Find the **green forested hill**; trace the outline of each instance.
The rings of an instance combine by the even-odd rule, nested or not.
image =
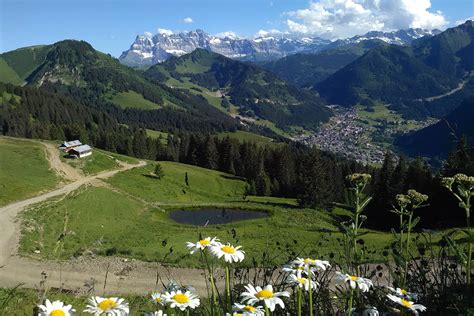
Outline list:
[[[426,65],[414,56],[410,48],[391,45],[386,45],[371,50],[355,61],[334,74],[318,85],[319,92],[332,103],[336,103],[344,105],[353,105],[365,99],[379,100],[390,103],[406,98],[416,99],[440,94],[454,87],[457,82],[456,78],[446,75],[441,72]]]
[[[245,64],[205,50],[199,49],[192,53],[178,58],[172,58],[166,62],[153,66],[145,72],[148,77],[167,82],[171,85],[182,86],[187,83],[200,87],[211,93],[219,94],[223,105],[236,107],[239,114],[249,117],[254,117],[271,121],[284,129],[293,125],[302,126],[309,129],[316,129],[320,122],[326,121],[330,115],[330,111],[324,107],[322,101],[312,92],[304,91],[288,84],[271,73],[253,65]]]
[[[424,38],[414,42],[411,47],[401,47],[392,45],[374,48],[350,64],[340,70],[319,84],[317,88],[321,95],[333,103],[339,103],[345,105],[353,105],[366,98],[391,103],[403,100],[410,100],[439,95],[447,92],[457,86],[463,76],[468,72],[473,70],[474,58],[473,44],[474,36],[472,20],[430,38]]]
[[[0,81],[11,83],[19,85],[24,82],[29,86],[65,96],[77,102],[110,114],[122,123],[144,125],[149,128],[160,130],[195,130],[213,132],[218,132],[228,130],[235,130],[238,126],[238,122],[217,110],[212,106],[204,98],[200,98],[186,91],[178,91],[156,81],[145,78],[143,74],[121,64],[115,59],[110,56],[97,51],[89,44],[83,41],[65,40],[52,45],[20,49],[1,55],[0,66],[8,70],[8,77],[0,77]]]
[[[430,126],[410,134],[399,137],[395,143],[405,152],[413,156],[437,157],[445,159],[448,153],[453,150],[460,139],[465,135],[470,145],[474,144],[474,130],[473,126],[474,118],[474,97],[466,100],[452,112],[436,124]]]
[[[313,88],[317,84],[348,64],[352,62],[369,50],[369,49],[382,44],[380,40],[367,40],[359,43],[347,45],[328,50],[315,54],[298,54],[292,55],[273,61],[262,64],[264,68],[274,73],[281,78],[297,86]]]
[[[0,76],[0,81],[16,84],[21,84],[25,82],[30,75],[34,72],[37,67],[43,63],[52,45],[38,45],[40,46],[35,46],[17,49],[13,51],[0,54]]]

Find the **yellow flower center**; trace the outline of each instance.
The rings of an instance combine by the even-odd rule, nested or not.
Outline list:
[[[210,241],[206,239],[202,240],[200,240],[199,243],[203,246],[208,246],[210,243]]]
[[[255,307],[247,305],[247,307],[246,305],[243,309],[246,311],[250,312],[254,312],[256,309]]]
[[[257,292],[255,296],[260,299],[265,299],[272,298],[273,296],[273,292],[269,290],[264,289],[258,292]]]
[[[239,313],[234,313],[233,316],[243,316],[243,314]]]
[[[402,303],[402,305],[409,308],[413,306],[413,303],[409,301],[405,300],[401,300],[400,303]]]
[[[159,303],[162,301],[161,297],[156,297],[155,300],[158,304]]]
[[[53,316],[64,316],[66,315],[64,311],[60,310],[54,310],[48,315]]]
[[[305,260],[304,258],[304,263],[306,264],[310,264],[314,262],[314,260],[310,258],[306,258]]]
[[[173,299],[177,302],[181,304],[185,304],[185,303],[189,302],[189,298],[188,296],[184,294],[178,293],[173,296]]]
[[[356,276],[350,276],[350,279],[353,281],[357,281],[358,277]]]
[[[302,284],[305,284],[306,282],[306,278],[297,278],[297,281]]]
[[[413,304],[413,303],[407,300],[403,299],[402,298],[401,303],[402,305],[408,308],[411,308]]]
[[[226,246],[228,245],[224,246],[220,249],[224,252],[230,254],[234,254],[235,252],[235,248],[231,246]]]
[[[102,311],[108,311],[116,307],[117,303],[115,301],[108,299],[106,299],[99,303],[98,306]]]
[[[400,289],[400,291],[403,295],[407,295],[408,293],[406,290],[402,289]]]

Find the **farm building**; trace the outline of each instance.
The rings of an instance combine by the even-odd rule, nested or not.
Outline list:
[[[59,149],[61,149],[67,152],[71,149],[82,145],[81,141],[77,140],[73,140],[73,141],[66,142],[66,141],[62,143],[59,147]]]
[[[76,147],[69,150],[68,152],[70,156],[73,156],[78,158],[82,158],[88,156],[92,154],[92,148],[88,145],[83,145]]]

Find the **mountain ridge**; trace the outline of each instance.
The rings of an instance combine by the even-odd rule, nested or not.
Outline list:
[[[129,49],[123,52],[119,58],[122,63],[134,67],[146,67],[166,60],[171,56],[179,56],[189,53],[198,48],[206,49],[220,54],[230,58],[255,62],[273,60],[298,53],[312,53],[366,40],[378,39],[391,44],[405,45],[420,37],[433,35],[437,31],[429,31],[418,29],[411,29],[388,32],[370,32],[364,35],[332,42],[318,37],[297,37],[284,34],[260,36],[252,39],[240,38],[228,35],[220,36],[211,35],[198,29],[194,31],[173,33],[169,31],[161,31],[154,35],[148,34],[137,36]]]
[[[424,37],[413,42],[411,46],[382,45],[372,49],[351,63],[339,70],[317,85],[318,92],[330,102],[349,106],[367,99],[389,103],[398,102],[405,99],[419,99],[442,94],[454,88],[465,74],[474,69],[473,53],[474,27],[472,20],[463,24],[445,31],[432,37]]]

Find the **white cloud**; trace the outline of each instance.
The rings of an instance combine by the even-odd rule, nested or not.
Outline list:
[[[160,28],[159,27],[157,31],[159,35],[160,34],[169,35],[167,36],[174,34],[172,30]]]
[[[349,37],[358,34],[362,34],[374,30],[386,31],[399,29],[414,28],[432,29],[445,27],[447,22],[442,12],[438,11],[434,12],[430,11],[431,4],[431,0],[320,0],[310,2],[308,8],[293,11],[285,13],[289,16],[286,22],[288,29],[292,32],[317,35],[326,38]]]
[[[227,32],[222,32],[215,34],[216,37],[223,38],[229,37],[230,38],[236,39],[241,38],[235,32],[231,31],[225,31]]]
[[[265,30],[261,29],[255,34],[255,38],[262,37],[274,36],[279,37],[288,34],[288,32],[283,32],[279,30],[275,29],[271,29]]]
[[[187,17],[183,19],[183,22],[189,24],[194,23],[194,21],[191,17]]]

